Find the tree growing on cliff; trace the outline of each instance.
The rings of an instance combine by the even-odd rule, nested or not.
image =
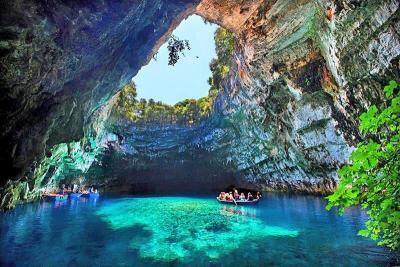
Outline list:
[[[210,86],[209,93],[212,101],[215,98],[220,90],[222,81],[228,74],[230,70],[230,66],[232,58],[234,51],[235,41],[233,33],[224,28],[219,27],[214,34],[214,38],[216,47],[216,51],[217,57],[212,60],[210,64],[210,69],[213,75],[209,78],[208,82]]]
[[[190,45],[188,40],[181,40],[177,37],[173,35],[169,39],[167,48],[169,52],[168,65],[170,65],[174,66],[180,58],[180,54],[184,54],[185,49],[190,50]]]
[[[372,238],[374,240],[380,240],[378,244],[387,246],[394,250],[400,249],[400,96],[397,83],[393,80],[384,89],[385,95],[390,101],[381,112],[375,104],[360,116],[360,129],[366,140],[359,143],[350,158],[351,164],[343,167],[339,170],[340,182],[335,193],[328,197],[328,210],[337,205],[341,214],[345,209],[353,205],[359,205],[368,212],[369,219],[366,223],[366,229],[359,231],[359,235]]]
[[[134,121],[137,116],[135,106],[137,102],[136,97],[137,95],[135,82],[131,81],[130,82],[123,86],[120,91],[116,110],[119,114],[124,116]]]

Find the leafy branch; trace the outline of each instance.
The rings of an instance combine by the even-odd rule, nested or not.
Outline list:
[[[191,48],[188,40],[181,40],[177,37],[173,35],[169,38],[168,45],[167,47],[169,52],[168,65],[174,66],[180,58],[180,54],[184,55],[184,51],[187,50],[185,49],[190,50]]]
[[[391,80],[388,85],[384,87],[385,96],[391,101],[381,112],[376,105],[371,106],[367,111],[360,116],[360,130],[366,140],[358,144],[356,149],[352,153],[350,157],[351,164],[343,167],[339,170],[340,182],[335,193],[328,197],[328,210],[335,206],[339,207],[339,212],[343,214],[345,209],[353,205],[359,205],[368,212],[369,219],[366,223],[366,229],[360,230],[358,234],[375,240],[379,240],[378,244],[387,246],[396,251],[400,248],[400,96],[397,82]]]

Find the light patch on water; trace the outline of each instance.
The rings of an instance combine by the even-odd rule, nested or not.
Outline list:
[[[101,208],[95,213],[109,224],[111,228],[116,230],[133,227],[141,227],[147,234],[140,237],[135,236],[131,243],[131,247],[138,250],[141,257],[156,261],[169,262],[178,260],[183,262],[189,259],[195,254],[203,254],[212,259],[217,259],[222,255],[227,254],[240,247],[270,237],[298,237],[299,231],[275,226],[270,226],[265,224],[251,213],[246,212],[246,208],[236,207],[228,208],[212,200],[177,197],[158,197],[156,198],[130,198],[116,201]]]

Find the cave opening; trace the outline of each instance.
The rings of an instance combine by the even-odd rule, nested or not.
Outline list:
[[[141,194],[197,194],[216,193],[236,183],[236,178],[232,167],[218,159],[219,155],[214,150],[213,145],[203,138],[214,130],[212,109],[221,85],[215,76],[227,76],[230,61],[233,55],[233,34],[227,30],[209,22],[197,15],[192,15],[180,23],[171,34],[167,42],[162,45],[147,65],[141,68],[137,75],[123,87],[116,97],[106,128],[118,137],[117,142],[107,140],[107,150],[101,157],[102,175],[106,177],[114,177],[116,182],[109,182],[105,188],[109,192]],[[87,171],[98,177],[96,164]],[[183,50],[172,51],[180,45]]]
[[[147,65],[143,66],[133,78],[135,84],[137,89],[137,99],[142,99],[160,101],[166,104],[173,105],[181,101],[188,99],[199,99],[208,95],[209,87],[208,81],[212,74],[209,64],[216,56],[214,35],[218,25],[207,22],[198,15],[191,15],[180,23],[178,27],[172,32],[169,38],[158,50]],[[173,59],[169,49],[173,48],[174,42],[183,42],[184,49],[180,52],[173,55],[178,57],[175,62],[169,62]]]
[[[92,126],[85,136],[83,141],[58,145],[50,149],[41,165],[44,172],[36,174],[46,176],[45,187],[57,187],[64,185],[96,186],[103,192],[133,194],[199,194],[216,193],[240,183],[235,171],[235,167],[227,159],[226,152],[214,137],[215,132],[221,122],[212,109],[222,88],[222,80],[227,78],[233,57],[234,47],[234,34],[228,30],[209,22],[197,15],[192,15],[181,22],[166,41],[153,56],[149,63],[141,68],[137,74],[119,89],[109,102],[94,113]],[[182,50],[170,52],[181,44]],[[49,173],[48,164],[54,172]]]

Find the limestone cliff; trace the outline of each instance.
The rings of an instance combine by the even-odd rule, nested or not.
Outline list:
[[[400,53],[399,32],[399,1],[264,1],[254,8],[254,0],[241,5],[240,13],[246,20],[237,19],[235,23],[224,17],[219,20],[236,32],[238,43],[229,78],[224,82],[224,90],[219,96],[215,110],[231,125],[224,131],[230,136],[229,157],[246,180],[267,190],[289,190],[327,193],[334,189],[338,180],[336,172],[339,166],[346,163],[353,146],[359,139],[357,120],[360,113],[373,103],[379,104],[382,99],[382,88],[389,79],[399,79],[399,57]],[[219,14],[227,14],[230,7],[219,2]],[[203,3],[199,5],[199,14],[207,13],[210,8],[201,8]],[[218,19],[215,15],[204,14],[208,17]],[[328,7],[332,13],[328,16]]]

